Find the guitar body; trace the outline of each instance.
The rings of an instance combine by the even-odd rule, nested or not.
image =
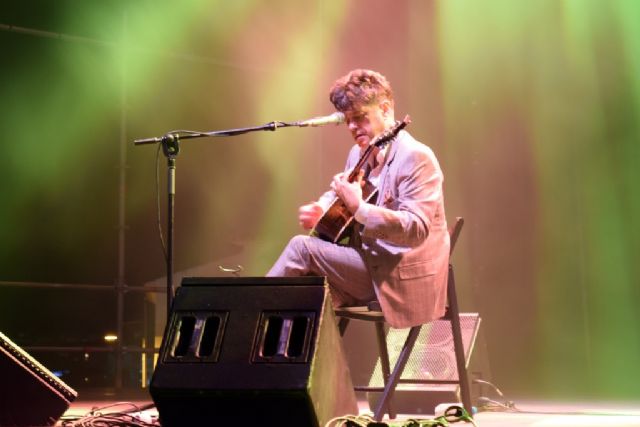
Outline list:
[[[311,232],[311,234],[316,236],[326,241],[337,243],[350,236],[350,231],[354,222],[354,217],[340,198],[336,198],[322,216]],[[377,188],[366,180],[363,189],[363,200],[368,203],[373,203],[377,194]]]

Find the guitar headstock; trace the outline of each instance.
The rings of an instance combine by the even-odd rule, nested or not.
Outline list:
[[[400,130],[404,129],[407,125],[411,123],[410,115],[406,115],[402,121],[397,121],[392,127],[388,129],[384,132],[373,139],[370,143],[371,146],[375,146],[379,148],[383,147],[391,140],[396,137]]]

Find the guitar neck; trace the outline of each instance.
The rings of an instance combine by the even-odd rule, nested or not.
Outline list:
[[[348,182],[354,182],[357,178],[362,168],[368,160],[376,145],[369,145],[351,172],[348,177]]]

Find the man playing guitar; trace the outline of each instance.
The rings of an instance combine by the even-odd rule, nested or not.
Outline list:
[[[354,221],[350,242],[346,245],[319,232],[321,237],[302,235],[293,237],[267,276],[291,276],[314,275],[327,277],[334,306],[361,305],[377,299],[388,323],[393,327],[402,328],[413,326],[441,317],[445,311],[449,247],[449,237],[444,209],[442,171],[432,150],[416,140],[403,128],[409,121],[395,122],[393,91],[384,76],[374,70],[355,69],[336,81],[330,91],[330,99],[336,109],[344,114],[348,128],[355,142],[349,154],[344,172],[335,175],[330,189],[315,202],[299,207],[299,222],[304,229],[318,231],[336,200]],[[377,198],[363,198],[364,177],[368,185],[377,189]],[[365,161],[363,169],[356,168]]]

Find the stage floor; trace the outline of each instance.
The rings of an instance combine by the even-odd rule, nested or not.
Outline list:
[[[567,427],[571,426],[590,427],[640,427],[640,403],[590,402],[555,402],[533,401],[513,401],[518,411],[482,411],[477,413],[474,418],[476,425],[480,427]],[[80,394],[79,399],[73,403],[63,418],[75,418],[87,415],[91,411],[102,407],[101,412],[105,414],[114,411],[135,411],[135,408],[147,408],[141,411],[132,413],[146,423],[152,423],[157,422],[157,410],[153,407],[148,407],[153,404],[150,398],[140,394],[133,396],[131,400],[126,400],[126,396],[109,396],[105,397],[97,396],[87,399]],[[402,425],[402,421],[409,418],[420,419],[431,419],[429,415],[413,415],[400,414],[396,420],[384,420],[393,426]],[[366,414],[369,410],[367,401],[358,401],[361,414]],[[458,426],[473,425],[470,423],[459,422],[451,424]],[[63,426],[62,418],[55,426]]]
[[[532,401],[528,402],[514,402],[519,412],[480,412],[474,417],[477,425],[487,427],[561,427],[578,426],[585,427],[590,426],[607,427],[614,426],[623,427],[640,426],[640,405],[588,402],[574,402],[570,403]]]

